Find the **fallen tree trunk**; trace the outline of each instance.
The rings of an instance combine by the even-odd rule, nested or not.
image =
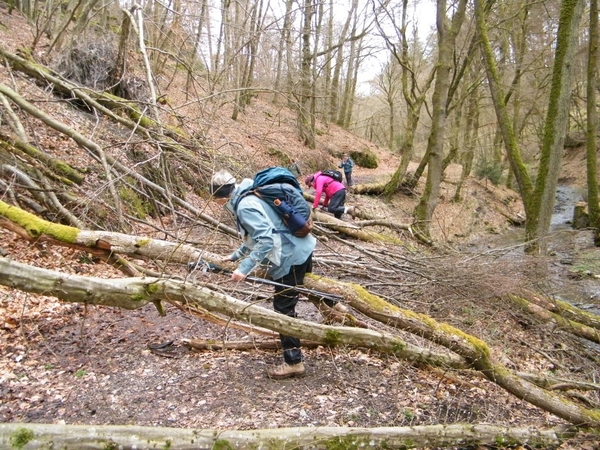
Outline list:
[[[470,363],[471,367],[479,371],[488,379],[519,398],[554,414],[578,426],[587,426],[600,427],[600,416],[595,409],[587,409],[543,389],[521,378],[512,371],[491,357],[491,350],[485,342],[447,324],[438,322],[430,317],[397,307],[366,291],[362,286],[321,277],[308,273],[304,283],[314,289],[321,290],[327,286],[329,290],[338,293],[343,292],[345,298],[351,306],[366,315],[388,325],[405,330],[443,346],[461,356]]]
[[[323,325],[292,318],[258,306],[189,283],[165,279],[145,277],[141,278],[105,279],[94,277],[85,277],[39,268],[15,262],[0,256],[0,284],[27,292],[32,292],[55,297],[64,301],[124,308],[134,310],[149,304],[166,300],[193,305],[197,304],[209,311],[219,313],[288,335],[310,340],[331,346],[342,345],[350,345],[392,354],[409,361],[444,367],[463,368],[467,367],[463,359],[453,354],[442,353],[418,347],[404,341],[398,336],[383,332],[359,328]]]
[[[56,92],[67,97],[73,96],[80,98],[91,106],[100,110],[116,121],[130,128],[142,133],[146,132],[150,129],[162,129],[164,134],[180,138],[184,137],[180,130],[163,126],[150,117],[142,113],[137,103],[125,99],[108,93],[97,93],[58,76],[49,68],[37,62],[25,59],[0,47],[0,54],[10,63],[12,68],[43,82],[51,85]],[[110,109],[124,110],[130,119],[123,118],[111,112]],[[85,89],[89,94],[82,93]]]
[[[264,316],[267,310],[227,297],[209,290],[169,280],[154,278],[119,280],[92,279],[90,289],[81,289],[89,281],[84,278],[72,282],[73,293],[65,290],[65,280],[71,280],[73,276],[64,277],[61,273],[45,274],[39,269],[25,266],[28,273],[22,275],[14,269],[0,276],[2,284],[23,290],[51,295],[70,301],[87,302],[113,306],[136,308],[149,302],[155,303],[161,312],[160,301],[166,299],[183,303],[190,302],[190,292],[201,307],[296,337],[321,342],[327,345],[348,344],[394,354],[412,361],[427,361],[427,364],[466,368],[465,363],[479,371],[488,379],[516,396],[579,426],[591,426],[600,428],[600,417],[594,410],[586,409],[524,380],[507,368],[491,358],[491,352],[486,343],[449,325],[437,322],[430,317],[399,308],[372,294],[359,285],[337,281],[307,273],[305,286],[320,291],[342,294],[352,307],[381,322],[407,331],[445,347],[458,355],[442,355],[409,345],[397,337],[364,330],[350,329],[343,327],[326,327],[292,319],[274,313]],[[183,263],[210,256],[189,246],[116,233],[84,231],[79,229],[50,223],[0,201],[0,215],[19,222],[28,236],[42,239],[46,234],[60,241],[98,248],[113,252],[142,256]],[[43,283],[37,277],[47,277]],[[98,296],[96,292],[104,292],[104,296]],[[39,274],[32,277],[29,272]]]
[[[21,209],[7,204],[0,200],[0,216],[4,216],[11,222],[19,226],[21,230],[11,226],[12,231],[17,232],[24,238],[30,240],[54,240],[56,244],[74,246],[111,252],[142,258],[175,262],[185,264],[202,258],[214,262],[220,261],[221,257],[206,251],[200,250],[192,246],[144,237],[137,238],[127,234],[104,231],[88,231],[69,226],[53,223],[42,219]]]
[[[313,215],[315,219],[316,223],[323,225],[330,229],[337,231],[351,237],[367,242],[379,242],[401,244],[401,240],[400,239],[378,233],[363,230],[352,222],[346,222],[336,218],[329,214],[322,212],[313,211]]]
[[[356,185],[352,186],[351,190],[353,194],[372,195],[379,195],[383,194],[386,186],[387,186],[387,181],[382,183],[364,184]]]
[[[508,295],[508,297],[514,304],[544,320],[549,322],[553,322],[557,326],[568,330],[572,333],[579,336],[596,343],[600,343],[600,330],[577,322],[573,320],[568,319],[530,302],[521,296],[515,295]]]
[[[0,83],[0,93],[4,94],[19,106],[26,112],[39,119],[56,130],[71,138],[82,147],[88,150],[95,159],[100,162],[105,158],[107,163],[120,171],[122,175],[126,174],[134,178],[144,185],[159,193],[165,198],[192,213],[206,222],[217,227],[222,231],[230,235],[234,236],[238,235],[237,231],[223,224],[189,204],[189,203],[178,197],[170,195],[168,191],[163,187],[149,180],[136,172],[126,167],[118,161],[105,154],[98,144],[82,135],[72,128],[59,122],[52,118],[24,99],[10,88]]]
[[[411,225],[397,223],[387,220],[383,220],[369,216],[365,212],[358,210],[354,216],[364,220],[351,222],[346,222],[342,220],[336,219],[329,214],[315,210],[314,215],[317,220],[328,228],[368,242],[393,242],[399,240],[377,233],[365,231],[361,229],[368,226],[379,226],[388,228],[398,231],[411,231],[412,236]],[[312,204],[314,201],[314,196],[305,192],[303,197]]]
[[[65,184],[74,183],[81,185],[85,178],[84,174],[80,171],[68,165],[66,162],[56,159],[32,145],[10,136],[0,133],[0,145],[4,146],[10,152],[17,154],[21,157],[27,156],[29,159],[41,164],[36,164],[40,168],[53,173],[55,177]]]
[[[582,310],[566,302],[556,299],[550,299],[534,293],[527,291],[522,293],[521,297],[539,306],[566,319],[574,321],[592,328],[600,330],[600,316]]]
[[[15,448],[38,449],[53,448],[102,450],[112,448],[135,449],[141,450],[162,448],[174,450],[194,450],[266,448],[289,449],[375,448],[402,449],[429,447],[443,447],[461,445],[466,442],[476,445],[531,444],[537,447],[547,447],[559,445],[564,439],[571,437],[575,434],[563,429],[538,430],[530,428],[513,428],[490,425],[475,425],[469,424],[366,428],[334,427],[302,428],[285,428],[231,431],[214,429],[185,429],[154,427],[102,425],[98,426],[84,425],[64,425],[21,423],[0,424],[0,447],[5,448]]]

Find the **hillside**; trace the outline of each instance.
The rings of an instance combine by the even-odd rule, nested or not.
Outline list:
[[[169,303],[165,318],[151,305],[135,311],[60,302],[51,297],[33,295],[1,286],[0,291],[0,422],[87,424],[130,424],[184,428],[250,429],[300,426],[369,427],[466,423],[493,423],[508,427],[551,428],[567,422],[513,396],[473,371],[437,370],[365,349],[315,346],[306,350],[309,375],[300,381],[273,382],[264,376],[264,367],[279,360],[279,353],[268,349],[191,351],[183,342],[190,339],[254,342],[255,336],[205,321]],[[588,380],[598,374],[598,350],[550,323],[518,310],[506,301],[506,294],[527,289],[598,305],[594,275],[599,272],[589,232],[559,231],[548,258],[532,259],[523,254],[507,218],[523,215],[517,193],[472,177],[465,182],[463,202],[452,202],[461,167],[449,167],[431,227],[435,248],[425,247],[407,233],[375,228],[402,243],[396,245],[365,243],[337,236],[321,235],[316,254],[323,262],[315,269],[319,274],[359,284],[402,308],[429,316],[488,342],[496,359],[511,369]],[[182,145],[196,156],[194,162],[170,160],[171,168],[185,180],[178,191],[198,210],[231,225],[231,218],[209,201],[206,189],[211,172],[224,166],[241,178],[267,166],[297,160],[305,173],[337,164],[343,152],[367,148],[378,156],[377,169],[355,168],[356,183],[386,180],[397,166],[400,157],[334,125],[318,123],[317,149],[307,149],[297,138],[295,113],[272,103],[268,96],[256,96],[237,120],[232,120],[231,102],[213,98],[208,88],[192,101],[185,95],[185,79],[161,77],[161,93],[169,99],[169,106],[161,110],[159,118],[182,129],[187,137]],[[34,145],[85,173],[84,182],[70,191],[74,196],[88,200],[72,208],[85,226],[187,243],[224,255],[237,245],[237,240],[196,219],[161,207],[162,215],[137,217],[135,202],[125,202],[125,230],[112,207],[102,164],[72,139],[14,107]],[[161,153],[126,127],[53,93],[52,88],[3,64],[0,80],[49,116],[95,141],[108,156],[132,168],[159,169]],[[107,278],[123,277],[121,271],[83,252],[46,243],[29,243],[7,228],[0,228],[0,252],[11,259],[68,273]],[[357,205],[372,217],[408,224],[418,198],[399,195],[390,201],[349,193],[348,205]],[[11,54],[28,45],[33,30],[22,18],[0,6],[0,46]],[[269,307],[270,289],[254,285],[234,286],[215,275],[195,273],[192,280]],[[189,276],[181,265],[136,260],[142,267],[182,279]],[[320,324],[325,318],[310,302],[302,302],[300,317]],[[580,438],[559,448],[582,448],[590,442]],[[391,260],[404,262],[401,269],[381,270]],[[586,275],[573,249],[580,251],[591,275]],[[3,121],[0,134],[11,137],[15,132]],[[573,174],[584,172],[573,167],[581,155],[569,155]],[[600,403],[594,391],[585,398],[591,405]],[[335,265],[332,261],[356,262],[356,268]],[[405,333],[405,339],[423,346],[419,337]],[[42,41],[35,56],[44,62],[44,45]],[[4,164],[10,160],[8,152],[0,150]],[[163,351],[154,347],[150,344],[166,344]]]

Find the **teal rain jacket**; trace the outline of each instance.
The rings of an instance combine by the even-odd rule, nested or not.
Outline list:
[[[268,274],[272,279],[277,280],[288,274],[292,266],[304,263],[314,250],[316,245],[316,238],[311,234],[302,238],[292,235],[281,218],[273,208],[254,195],[247,195],[240,200],[236,212],[234,206],[241,192],[250,187],[254,181],[250,179],[244,179],[240,184],[236,186],[225,208],[234,214],[243,243],[230,257],[234,261],[240,261],[237,270],[246,275],[259,266],[266,269]]]

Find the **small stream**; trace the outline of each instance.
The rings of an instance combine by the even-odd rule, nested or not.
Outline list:
[[[593,247],[592,230],[572,230],[571,225],[575,204],[584,200],[583,192],[581,188],[570,186],[558,186],[556,194],[556,200],[550,226],[550,238],[549,245],[550,257],[548,261],[548,280],[539,280],[541,285],[548,283],[546,287],[548,295],[567,302],[595,314],[600,314],[600,281],[594,275],[600,274],[600,249]],[[512,227],[508,231],[494,237],[489,235],[485,240],[488,249],[509,249],[502,258],[518,260],[525,257],[522,245],[524,240],[525,227]],[[581,272],[582,266],[590,269],[590,275],[574,275]],[[486,251],[479,246],[474,251]]]
[[[551,219],[550,228],[552,231],[564,228],[569,227],[572,220],[574,207],[576,203],[583,200],[583,196],[580,188],[569,186],[558,186],[557,188],[555,205],[553,214]]]

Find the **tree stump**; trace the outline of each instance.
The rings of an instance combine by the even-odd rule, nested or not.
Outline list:
[[[577,229],[583,229],[589,227],[589,215],[587,209],[587,202],[578,202],[574,207],[572,223],[572,228]]]

